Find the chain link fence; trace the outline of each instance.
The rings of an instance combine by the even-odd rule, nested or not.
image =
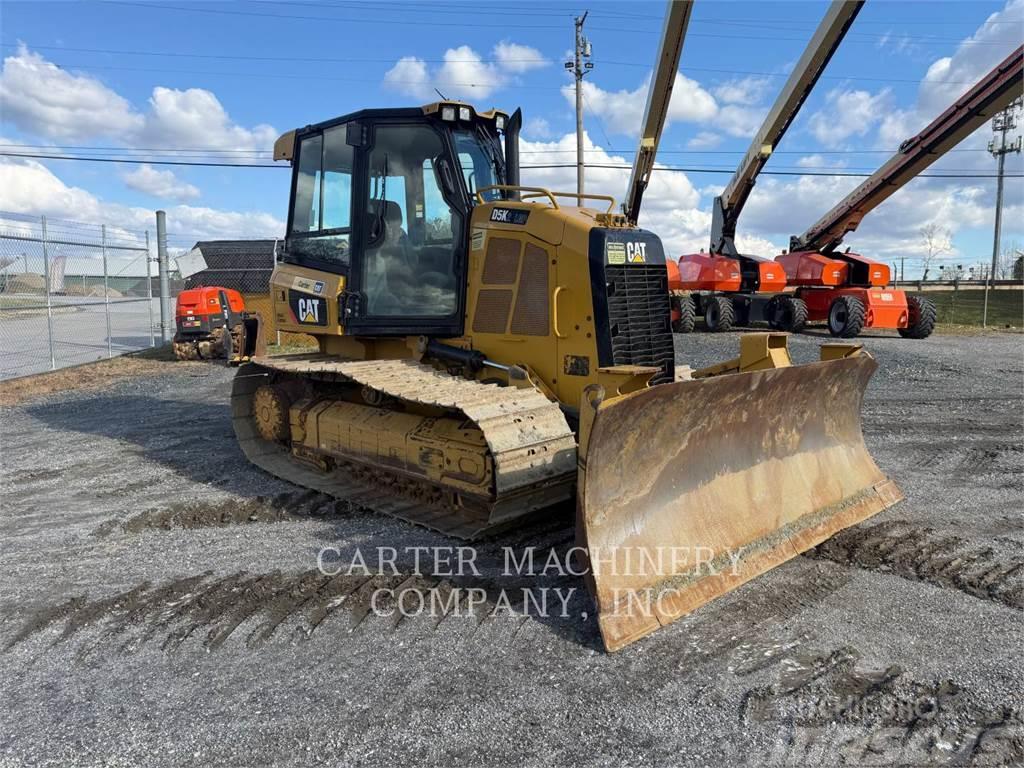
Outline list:
[[[101,225],[0,212],[0,379],[13,378],[112,357],[156,345],[160,339],[159,308],[151,275],[150,233]]]

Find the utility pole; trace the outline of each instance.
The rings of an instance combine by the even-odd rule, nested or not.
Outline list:
[[[584,191],[584,153],[583,130],[583,103],[582,80],[587,71],[593,68],[593,62],[582,60],[591,58],[592,53],[591,44],[583,35],[583,25],[589,11],[585,11],[583,15],[574,19],[575,31],[574,60],[565,62],[565,69],[572,71],[575,78],[576,136],[577,148],[577,193],[582,195]]]
[[[987,327],[987,312],[990,285],[993,289],[1001,238],[1001,220],[1005,157],[1007,153],[1021,153],[1021,136],[1007,146],[1006,135],[1017,126],[1015,111],[1021,104],[1021,98],[1018,98],[1003,111],[994,116],[992,123],[993,131],[1000,136],[998,148],[994,138],[989,142],[988,150],[997,160],[997,186],[992,260],[988,278],[985,285],[983,309],[983,327]]]

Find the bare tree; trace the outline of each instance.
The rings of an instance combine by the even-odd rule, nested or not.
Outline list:
[[[995,279],[1010,279],[1013,277],[1014,261],[1021,255],[1022,249],[1021,242],[1014,240],[1002,249],[997,258]]]
[[[925,251],[923,259],[923,275],[922,280],[927,280],[930,269],[933,263],[940,255],[952,251],[951,230],[933,221],[920,229],[919,233],[922,239]]]

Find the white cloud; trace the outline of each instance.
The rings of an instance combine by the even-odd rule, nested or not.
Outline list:
[[[921,255],[923,247],[919,231],[926,224],[938,223],[956,233],[968,228],[992,226],[992,203],[987,190],[979,186],[935,184],[936,179],[917,179],[896,193],[864,219],[856,232],[847,236],[844,243],[869,256],[886,260]],[[802,176],[785,180],[771,177],[761,178],[751,194],[740,221],[740,230],[783,241],[790,235],[802,234],[864,179],[850,177]],[[1020,207],[1004,208],[1004,218]],[[786,200],[786,205],[779,205],[779,200]]]
[[[3,106],[0,116],[27,133],[63,141],[80,141],[102,136],[116,136],[134,133],[141,128],[144,118],[122,97],[91,76],[69,72],[58,67],[21,45],[16,54],[6,57],[0,79],[0,102]]]
[[[45,215],[106,224],[111,227],[135,230],[153,230],[155,226],[154,211],[149,208],[127,206],[104,201],[86,190],[66,184],[43,164],[32,160],[18,160],[3,158],[0,162],[0,210],[33,215]],[[285,229],[284,222],[269,213],[257,211],[229,211],[186,205],[167,206],[168,231],[179,237],[202,239],[281,237]]]
[[[729,104],[720,110],[716,125],[724,130],[731,136],[742,138],[752,138],[757,132],[761,126],[768,109],[764,106],[754,107]]]
[[[424,60],[413,56],[402,57],[384,76],[385,86],[418,99],[430,98],[436,87],[449,97],[484,98],[514,80],[514,76],[550,64],[537,49],[503,40],[493,48],[494,62],[486,62],[471,46],[465,45],[445,50],[442,66],[432,72]]]
[[[602,118],[609,132],[633,136],[639,133],[644,112],[651,75],[648,76],[644,83],[634,90],[606,91],[590,81],[583,81],[584,110]],[[718,112],[717,104],[713,96],[701,87],[699,83],[677,73],[666,120],[666,128],[673,122],[704,122],[714,119]],[[567,85],[561,91],[571,105],[575,105],[575,86]]]
[[[221,103],[211,91],[197,88],[182,90],[154,87],[145,113],[135,109],[128,101],[90,75],[69,73],[22,46],[16,55],[5,58],[0,81],[1,118],[27,133],[55,140],[74,141],[104,137],[128,146],[222,149],[271,149],[278,132],[271,126],[262,124],[249,129],[234,123]]]
[[[710,217],[697,209],[701,196],[684,173],[662,172],[652,174],[651,182],[645,193],[639,223],[661,237],[668,255],[694,251],[707,246]],[[621,204],[628,183],[631,161],[624,157],[610,154],[604,149],[594,144],[584,132],[584,146],[588,163],[622,166],[618,168],[586,168],[586,192],[611,195]],[[522,182],[527,185],[536,185],[559,191],[574,191],[576,183],[574,166],[564,168],[522,168]],[[547,156],[560,157],[575,157],[575,133],[569,133],[556,140],[547,142],[520,140],[521,152],[524,158]]]
[[[407,56],[399,59],[394,66],[385,73],[384,80],[385,86],[422,100],[427,98],[433,93],[430,83],[430,77],[426,63],[422,60],[411,56]]]
[[[1024,0],[1010,0],[1002,11],[991,14],[975,33],[961,42],[954,55],[936,60],[929,69],[921,85],[918,97],[918,109],[928,115],[937,116],[974,83],[1008,55],[1019,42],[1021,30],[1021,19],[1024,14]]]
[[[717,86],[714,90],[714,95],[721,101],[728,104],[752,105],[760,103],[767,94],[771,83],[769,78],[752,76],[748,76],[741,79],[734,79]]]
[[[535,48],[506,41],[502,41],[496,45],[493,51],[498,63],[509,72],[520,73],[547,66],[550,62]]]
[[[883,50],[889,50],[897,54],[904,54],[908,55],[916,53],[921,48],[907,35],[897,34],[892,32],[892,30],[887,30],[879,39],[876,43],[876,48]]]
[[[723,138],[721,135],[708,131],[699,132],[687,142],[687,148],[692,149],[712,149],[718,146],[722,142]]]
[[[471,98],[486,97],[496,90],[502,82],[505,73],[497,66],[487,63],[467,44],[457,48],[447,50],[444,55],[444,62],[434,79],[438,87],[447,95],[456,95]]]
[[[843,142],[852,136],[865,136],[884,116],[891,109],[892,93],[888,87],[875,94],[862,90],[833,89],[827,93],[825,108],[811,115],[808,123],[808,127],[817,140],[829,148],[841,146]]]
[[[128,187],[154,197],[179,201],[191,200],[200,197],[200,190],[195,186],[181,180],[170,170],[157,170],[148,164],[143,164],[135,170],[122,174],[122,179]]]
[[[820,154],[813,154],[800,157],[796,162],[796,166],[807,168],[841,168],[846,166],[846,162],[840,159],[831,158],[827,158]]]
[[[234,123],[216,96],[208,90],[196,88],[184,90],[155,87],[149,100],[150,107],[140,139],[146,145],[212,149],[252,149],[271,150],[278,133],[271,125],[261,124],[249,129]]]
[[[541,117],[535,117],[527,121],[523,129],[523,135],[535,139],[545,139],[549,138],[553,135],[550,125],[547,120]]]

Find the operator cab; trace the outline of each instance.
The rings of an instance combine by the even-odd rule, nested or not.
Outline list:
[[[283,261],[344,276],[342,323],[353,332],[376,335],[428,334],[459,335],[465,306],[468,215],[479,194],[485,202],[503,198],[507,192],[484,188],[518,182],[517,173],[509,179],[500,136],[517,141],[518,118],[510,131],[508,116],[500,112],[477,113],[472,107],[458,102],[440,102],[420,108],[365,110],[284,134],[275,144],[275,159],[289,159],[294,167]]]

